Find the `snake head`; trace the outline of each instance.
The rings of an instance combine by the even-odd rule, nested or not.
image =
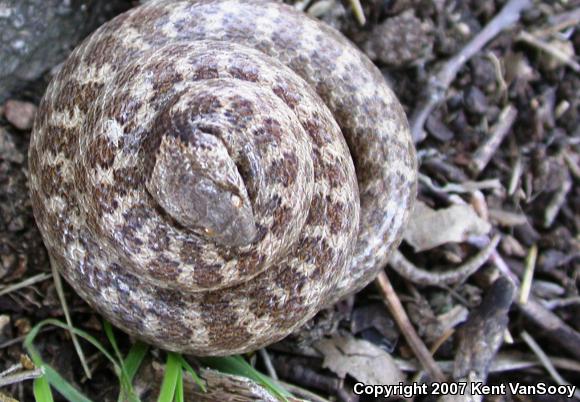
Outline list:
[[[251,204],[242,178],[222,141],[214,135],[197,130],[188,131],[187,135],[177,135],[170,133],[162,137],[156,156],[156,160],[150,177],[146,185],[150,194],[163,209],[167,213],[181,225],[218,244],[231,247],[241,247],[251,244],[256,236],[256,226]]]

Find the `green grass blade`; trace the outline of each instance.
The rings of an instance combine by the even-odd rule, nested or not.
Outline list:
[[[181,364],[176,354],[172,352],[168,352],[167,359],[164,376],[161,387],[158,399],[158,402],[173,402],[176,388],[177,385],[178,373],[182,371]]]
[[[109,341],[113,348],[113,350],[116,355],[119,362],[123,362],[123,358],[122,357],[115,338],[111,324],[107,321],[103,319],[103,327],[106,335]]]
[[[149,350],[149,345],[139,341],[137,341],[131,348],[127,356],[124,361],[125,368],[129,380],[132,381],[138,370],[144,358]]]
[[[81,337],[90,343],[102,353],[108,360],[112,362],[116,370],[121,371],[121,368],[119,363],[104,347],[98,340],[86,332],[73,327],[71,327],[64,323],[55,319],[47,319],[36,324],[26,337],[23,344],[27,349],[32,346],[32,343],[37,335],[41,328],[47,325],[52,325],[72,332]]]
[[[83,395],[64,379],[51,367],[43,362],[33,343],[40,330],[45,326],[50,325],[65,329],[81,337],[90,343],[96,348],[113,364],[120,381],[121,387],[130,401],[135,402],[139,401],[133,390],[127,375],[124,369],[122,359],[120,362],[111,355],[98,340],[86,332],[70,326],[60,321],[53,319],[48,319],[40,322],[33,327],[25,339],[23,345],[28,351],[36,365],[46,368],[46,377],[51,386],[64,396],[71,401],[85,402],[90,400]],[[110,332],[107,335],[111,341],[112,331],[109,325]],[[113,336],[113,341],[116,349],[116,343]],[[107,332],[106,325],[104,330]]]
[[[50,386],[44,374],[42,377],[34,379],[33,384],[33,392],[36,402],[54,402]]]
[[[177,374],[178,374],[176,382],[175,396],[174,400],[176,401],[174,402],[184,402],[183,375],[182,369],[181,368],[179,369]]]
[[[45,370],[44,379],[64,397],[69,401],[82,402],[91,402],[91,400],[84,395],[68,382],[55,370],[49,365],[43,362],[39,353],[32,343],[42,326],[37,324],[30,332],[25,340],[24,344],[32,360],[36,366],[41,367]],[[40,387],[44,387],[42,383],[37,388],[42,392]],[[50,399],[47,400],[52,402],[52,394],[50,394]],[[36,399],[36,387],[33,391]],[[46,392],[39,395],[42,396],[46,396]],[[40,400],[44,402],[44,398]]]
[[[46,377],[51,386],[55,388],[59,393],[69,401],[80,402],[92,402],[91,400],[79,391],[71,384],[67,381],[53,368],[47,364],[42,364],[46,372]]]
[[[199,358],[202,362],[215,369],[223,372],[235,375],[243,376],[251,379],[268,390],[272,394],[283,401],[287,401],[287,397],[292,396],[289,392],[276,383],[268,377],[255,369],[240,356],[215,357],[209,357]]]
[[[123,358],[118,347],[112,326],[107,320],[103,320],[103,327],[106,335],[109,341],[113,348],[115,354],[118,360],[120,368],[120,373],[117,374],[119,378],[121,386],[120,392],[118,400],[121,401],[127,399],[133,402],[137,402],[139,399],[136,395],[134,390],[132,386],[132,379],[129,378],[124,362]]]
[[[190,373],[192,377],[194,382],[198,385],[203,392],[206,392],[206,388],[204,383],[195,371],[187,361],[180,355],[178,355],[180,361],[183,368],[184,369]]]

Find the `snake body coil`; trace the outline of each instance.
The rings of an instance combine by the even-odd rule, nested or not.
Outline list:
[[[161,1],[151,1],[104,24],[74,51],[49,86],[38,110],[29,153],[31,195],[35,216],[52,260],[74,289],[113,324],[140,338],[169,350],[214,355],[246,352],[283,338],[311,318],[319,309],[365,286],[385,264],[390,250],[398,244],[415,192],[415,155],[403,110],[376,67],[338,32],[283,4],[256,0]]]

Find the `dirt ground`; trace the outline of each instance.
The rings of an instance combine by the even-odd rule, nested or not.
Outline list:
[[[247,358],[265,373],[276,372],[280,380],[332,400],[359,401],[375,399],[353,392],[355,382],[387,384],[397,378],[407,382],[439,378],[460,381],[473,374],[476,381],[498,384],[580,384],[580,152],[580,67],[577,55],[580,50],[580,2],[572,0],[534,2],[521,13],[503,9],[525,1],[375,0],[363,1],[364,26],[348,1],[319,0],[296,5],[339,29],[376,62],[406,109],[413,131],[419,163],[418,204],[402,245],[382,277],[355,296],[322,313],[300,333]],[[48,71],[37,79],[20,81],[0,103],[0,373],[22,361],[24,337],[35,324],[46,318],[64,319],[45,249],[33,219],[27,184],[27,148],[34,111],[52,74]],[[93,379],[86,379],[67,331],[48,326],[37,338],[36,345],[45,360],[94,401],[116,400],[119,386],[110,364],[98,351],[83,343]],[[65,292],[74,324],[108,345],[100,317],[66,285]],[[155,366],[165,361],[163,351],[153,350],[145,362],[147,374],[136,380],[143,400],[155,400]],[[11,397],[23,401],[33,400],[31,380],[0,387],[0,399]],[[508,393],[487,400],[508,401],[561,401],[568,397],[553,395],[512,395]],[[126,351],[133,340],[119,331],[115,334],[122,350]],[[486,41],[482,36],[489,27],[498,29]],[[415,400],[439,399],[429,395]],[[192,356],[191,362],[199,367],[201,363]],[[458,55],[468,56],[464,63]]]

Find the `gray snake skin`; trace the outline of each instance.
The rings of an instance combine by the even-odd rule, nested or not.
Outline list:
[[[34,214],[50,256],[64,277],[87,302],[119,328],[163,349],[203,355],[224,355],[250,351],[283,338],[312,318],[320,309],[367,285],[385,265],[391,250],[398,245],[416,193],[416,160],[404,111],[376,67],[337,31],[284,4],[257,0],[153,1],[124,13],[102,26],[75,50],[52,81],[40,105],[29,150],[30,185]]]

